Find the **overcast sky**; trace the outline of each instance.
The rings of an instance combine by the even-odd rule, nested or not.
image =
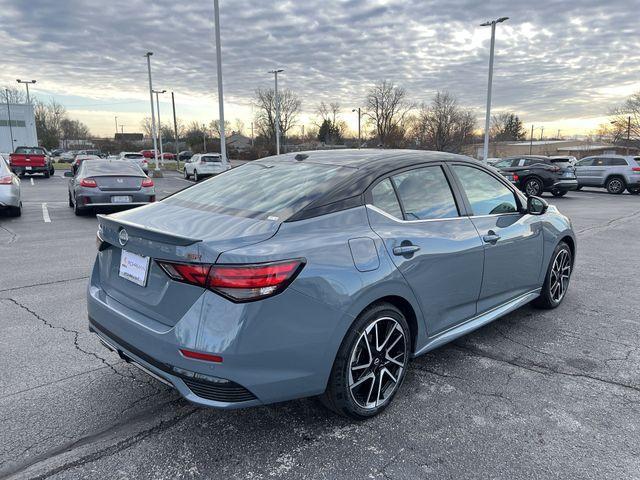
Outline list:
[[[448,90],[482,118],[486,99],[490,28],[477,26],[484,21],[506,15],[511,19],[497,27],[493,111],[515,111],[527,122],[568,133],[583,133],[596,128],[611,107],[640,88],[640,0],[437,1],[419,0],[220,0],[224,87],[227,119],[242,118],[248,126],[251,115],[250,101],[256,88],[272,86],[273,76],[266,72],[276,66],[285,69],[280,84],[297,92],[303,100],[304,121],[320,101],[338,101],[344,108],[343,118],[355,125],[351,108],[362,105],[367,89],[376,81],[386,78],[405,88],[414,102],[428,101],[437,90]],[[208,122],[217,117],[215,53],[213,38],[213,0],[0,0],[0,85],[15,84],[15,78],[36,78],[34,94],[45,100],[52,96],[99,135],[113,133],[115,114],[128,132],[139,131],[140,120],[150,114],[144,53],[151,49],[154,87],[175,91],[179,118]],[[164,119],[169,120],[169,96],[162,108]]]

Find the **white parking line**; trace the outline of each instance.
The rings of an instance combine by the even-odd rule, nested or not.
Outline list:
[[[30,181],[31,185],[34,185],[34,181],[33,177],[30,177]]]
[[[47,203],[42,203],[42,209],[43,219],[45,223],[51,223],[51,221],[48,210],[47,205]]]

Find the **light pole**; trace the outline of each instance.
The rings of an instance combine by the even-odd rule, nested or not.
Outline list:
[[[362,148],[361,147],[361,108],[359,107],[356,109],[352,109],[352,112],[356,112],[357,110],[358,116],[358,149]]]
[[[204,124],[202,125],[203,129],[203,153],[206,153],[206,125]]]
[[[221,45],[220,36],[219,5],[219,0],[214,0],[214,16],[215,30],[216,48],[217,70],[218,99],[219,105],[219,120],[220,124],[219,128],[220,134],[220,142],[221,156],[223,160],[226,159],[226,142],[224,126],[224,105],[223,94],[222,71]]]
[[[11,114],[10,110],[9,97],[9,90],[5,88],[6,101],[7,105],[8,121],[10,133],[11,141],[11,152],[14,152],[14,141],[12,129]]]
[[[285,71],[282,69],[275,69],[268,72],[274,74],[275,82],[275,124],[276,146],[276,155],[280,155],[280,105],[278,93],[278,73]]]
[[[15,80],[20,84],[25,84],[26,88],[26,93],[27,103],[30,104],[29,85],[30,84],[35,84],[36,82],[36,80],[24,81],[20,79]]]
[[[529,153],[530,155],[532,154],[533,136],[534,131],[534,127],[533,123],[531,127],[530,144],[530,149]]]
[[[158,129],[157,129],[159,141],[160,155],[160,161],[163,166],[164,162],[163,147],[161,125],[160,113],[159,100],[159,94],[162,94],[166,92],[166,90],[152,90],[156,95],[156,107],[158,118]]]
[[[627,134],[626,151],[626,155],[629,155],[630,132],[631,128],[631,116],[628,116],[627,121]],[[615,125],[619,125],[620,124],[616,121],[611,121],[611,124]]]
[[[175,107],[174,93],[172,90],[171,94],[172,102],[173,115],[174,127],[175,146],[176,154],[176,170],[178,171],[180,170],[179,165],[179,152],[178,133],[176,116]]]
[[[483,160],[486,161],[488,157],[489,135],[491,102],[492,84],[493,70],[494,56],[495,36],[496,24],[506,21],[510,17],[501,17],[496,20],[485,22],[479,26],[491,26],[491,41],[490,52],[489,73],[488,80],[487,101],[485,125],[485,131],[483,153]]]
[[[152,120],[152,133],[154,150],[155,162],[155,168],[153,173],[153,177],[162,177],[162,173],[159,167],[158,161],[157,148],[155,116],[153,98],[153,92],[150,61],[150,58],[153,54],[153,52],[148,52],[144,55],[147,58],[149,89]]]
[[[115,132],[117,135],[118,131],[118,127],[117,118],[119,117],[115,116],[114,115],[115,123]]]

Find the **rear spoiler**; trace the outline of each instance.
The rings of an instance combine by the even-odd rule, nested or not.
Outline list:
[[[127,231],[132,235],[148,239],[154,241],[180,246],[188,246],[202,241],[201,239],[197,239],[173,234],[157,229],[145,226],[137,223],[114,219],[100,213],[97,217],[99,223],[117,232],[119,231],[121,227],[126,227]]]

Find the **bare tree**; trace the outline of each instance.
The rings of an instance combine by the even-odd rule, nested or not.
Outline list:
[[[439,151],[458,152],[463,145],[472,141],[473,132],[477,123],[473,113],[458,106],[456,98],[447,92],[438,92],[430,104],[422,104],[416,120],[414,133],[421,147]]]
[[[62,133],[61,128],[61,123],[66,117],[66,110],[63,106],[52,99],[46,104],[40,101],[35,101],[35,106],[34,113],[37,133],[40,143],[47,148],[53,148],[58,147]]]
[[[627,136],[629,137],[631,145],[640,146],[640,90],[627,98],[623,104],[613,109],[610,114],[613,118],[611,122],[611,135],[615,143],[623,144],[627,144]]]
[[[402,88],[395,85],[391,82],[385,80],[372,87],[366,98],[366,109],[364,114],[368,117],[375,128],[375,133],[381,145],[389,147],[391,138],[400,136],[404,120],[414,106],[406,99],[406,91]]]
[[[24,91],[14,86],[2,86],[0,93],[0,99],[2,103],[6,103],[8,98],[9,103],[19,104],[26,102],[26,95]]]
[[[208,129],[215,138],[220,138],[220,120],[213,120],[209,125]],[[225,137],[228,137],[231,133],[231,123],[225,120],[224,125]]]
[[[255,124],[258,134],[272,141],[275,139],[275,126],[276,110],[275,93],[273,89],[258,89],[255,93],[254,104],[256,113],[255,116]],[[278,96],[279,102],[279,111],[280,115],[279,122],[281,135],[286,136],[291,129],[296,125],[297,119],[301,106],[301,102],[297,95],[290,90],[287,89],[279,92]]]
[[[234,122],[233,131],[239,134],[244,135],[245,128],[245,124],[240,118],[236,118]]]
[[[510,141],[523,140],[526,136],[526,132],[524,128],[523,123],[515,113],[508,112],[504,112],[493,116],[492,115],[490,133],[491,138],[497,141]]]

